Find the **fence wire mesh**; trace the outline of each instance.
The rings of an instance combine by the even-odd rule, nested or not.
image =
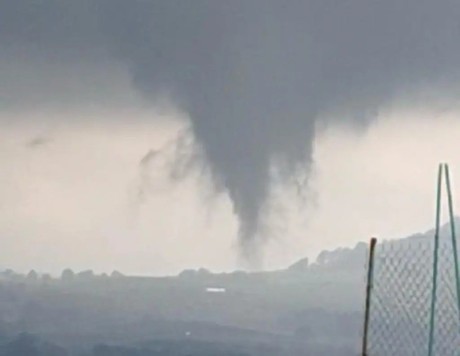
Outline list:
[[[369,356],[428,355],[428,344],[430,328],[431,297],[433,281],[433,261],[434,239],[420,236],[401,241],[380,243],[377,247],[374,262],[373,284],[369,330],[369,347],[368,352]],[[453,253],[450,235],[443,232],[440,237],[438,255],[437,294],[434,313],[435,319],[433,355],[440,356],[460,355],[460,331],[459,314],[457,308],[457,302]]]

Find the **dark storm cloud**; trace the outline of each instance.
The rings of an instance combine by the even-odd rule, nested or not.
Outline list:
[[[320,117],[330,116],[353,123],[366,123],[374,117],[374,113],[394,99],[408,98],[422,91],[453,100],[459,89],[460,49],[460,2],[452,0],[385,0],[314,0],[184,1],[166,0],[162,1],[88,0],[71,1],[45,0],[40,1],[2,0],[0,4],[0,39],[2,47],[26,52],[32,49],[53,62],[66,62],[67,58],[81,53],[90,58],[92,53],[126,65],[136,87],[147,97],[168,93],[191,117],[194,135],[202,146],[216,180],[227,189],[240,221],[240,237],[244,253],[252,255],[261,221],[261,209],[265,204],[269,190],[269,169],[275,158],[288,176],[300,166],[308,169],[316,125]]]
[[[174,182],[181,182],[193,172],[198,172],[201,176],[205,176],[207,172],[201,152],[200,148],[196,144],[191,134],[190,129],[181,129],[173,138],[157,149],[151,149],[146,152],[138,163],[139,175],[139,181],[137,191],[138,202],[142,203],[147,199],[152,186],[154,183],[153,172],[160,171],[166,174],[169,179]]]

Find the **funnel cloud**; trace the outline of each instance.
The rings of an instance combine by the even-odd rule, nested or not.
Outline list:
[[[173,0],[163,1],[85,0],[66,2],[55,0],[2,0],[0,15],[0,52],[62,66],[84,65],[97,68],[110,62],[125,67],[134,86],[148,101],[166,95],[190,117],[193,133],[205,156],[216,184],[227,191],[239,221],[239,239],[242,255],[250,259],[258,257],[258,248],[264,239],[259,232],[263,226],[263,211],[270,193],[271,169],[275,165],[287,178],[299,170],[308,170],[311,163],[313,141],[318,126],[333,121],[348,125],[364,126],[378,115],[379,110],[394,103],[452,101],[458,93],[460,73],[460,3],[456,1],[395,0],[379,1],[357,0],[336,1],[328,0],[181,1]],[[12,105],[38,105],[28,94],[28,78],[16,77],[13,81],[23,89],[17,90]],[[52,100],[65,100],[66,93],[49,93]],[[12,81],[4,80],[0,88],[5,93]],[[69,91],[73,103],[77,102],[77,89]],[[106,91],[92,96],[102,95],[104,104],[109,102]],[[59,73],[45,72],[42,80]]]

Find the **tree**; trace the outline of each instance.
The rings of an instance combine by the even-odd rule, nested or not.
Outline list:
[[[37,340],[35,336],[25,333],[21,333],[18,337],[6,345],[5,344],[5,349],[4,356],[39,356],[40,354],[37,345]]]
[[[53,279],[50,274],[43,274],[42,277],[42,282],[45,284],[49,284],[52,280]]]
[[[304,258],[300,260],[288,267],[288,270],[294,272],[303,272],[308,270],[309,262],[308,258]]]
[[[31,281],[32,282],[36,282],[38,279],[38,275],[36,271],[35,270],[31,270],[27,275],[27,280]]]
[[[82,271],[77,274],[77,278],[83,280],[90,280],[94,278],[94,274],[92,270],[84,270],[86,271]]]
[[[66,269],[62,272],[61,276],[61,280],[65,282],[70,282],[74,280],[75,276],[74,272],[70,269]]]
[[[114,270],[111,274],[111,278],[123,278],[124,276],[121,272]]]

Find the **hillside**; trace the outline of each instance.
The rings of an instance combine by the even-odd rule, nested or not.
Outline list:
[[[204,269],[183,271],[179,276],[159,278],[125,276],[120,273],[98,276],[89,271],[78,273],[66,270],[60,279],[32,272],[24,277],[9,270],[1,273],[0,294],[1,328],[5,346],[14,342],[46,342],[80,355],[145,355],[131,350],[145,349],[148,355],[162,355],[177,347],[171,354],[215,354],[215,347],[219,348],[219,354],[260,355],[319,355],[350,354],[358,349],[361,329],[367,247],[366,243],[359,243],[353,248],[341,248],[331,251],[323,251],[313,264],[304,259],[283,270],[269,272],[249,273],[238,271],[232,273],[214,274]],[[395,245],[432,237],[432,231],[390,242]],[[442,228],[443,237],[449,234],[448,226]],[[125,351],[116,349],[123,346]]]

